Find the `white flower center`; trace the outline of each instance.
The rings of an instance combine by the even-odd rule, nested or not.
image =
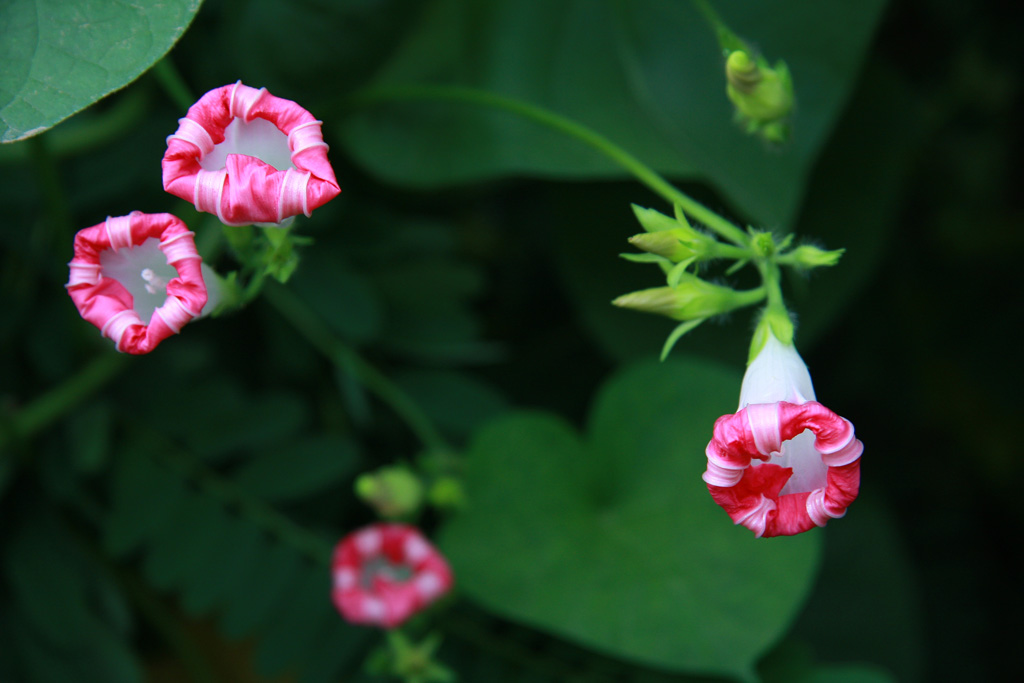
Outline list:
[[[103,277],[114,279],[121,283],[133,298],[133,307],[143,323],[148,325],[156,308],[164,304],[167,298],[166,287],[168,282],[177,276],[176,270],[166,262],[166,258],[159,248],[159,241],[154,238],[149,238],[140,245],[117,250],[107,249],[100,254],[101,273]]]
[[[271,122],[261,118],[255,118],[249,123],[236,117],[225,129],[225,140],[219,144],[201,160],[200,165],[204,170],[211,171],[225,168],[228,155],[237,154],[255,157],[279,170],[286,170],[292,166],[288,138]]]
[[[808,492],[825,487],[827,482],[827,467],[822,460],[820,454],[814,447],[814,434],[809,430],[804,430],[802,433],[789,440],[782,443],[781,451],[772,453],[768,463],[793,468],[793,474],[781,491],[780,495],[795,493]],[[762,461],[754,459],[752,465],[761,465]]]

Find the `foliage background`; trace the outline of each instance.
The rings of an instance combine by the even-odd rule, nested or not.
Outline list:
[[[372,518],[350,493],[357,472],[404,459],[422,450],[415,436],[356,379],[365,357],[426,411],[446,440],[468,450],[468,492],[479,502],[460,518],[423,520],[453,557],[464,598],[437,618],[442,657],[465,680],[704,680],[707,675],[742,676],[753,665],[764,680],[1005,680],[1014,636],[1008,617],[1022,608],[1013,552],[1020,547],[1015,430],[1020,425],[1019,278],[1021,49],[1014,27],[1021,24],[998,3],[715,3],[736,31],[776,58],[787,58],[801,99],[790,149],[769,151],[730,123],[712,34],[687,4],[208,0],[170,56],[195,93],[240,79],[301,103],[323,119],[332,161],[345,191],[299,229],[313,237],[296,277],[241,313],[193,325],[149,357],[123,360],[81,321],[62,291],[72,234],[103,219],[137,209],[176,212],[192,226],[205,224],[160,188],[155,167],[181,112],[152,73],[35,139],[0,147],[0,680],[304,680],[371,678],[360,669],[377,636],[343,624],[328,604],[323,550],[340,535]],[[843,520],[780,561],[773,549],[712,550],[739,538],[718,516],[701,523],[700,473],[704,412],[713,417],[734,402],[750,324],[747,313],[701,328],[660,369],[651,363],[671,325],[610,308],[614,295],[656,284],[656,274],[614,258],[636,230],[629,202],[666,209],[657,197],[575,142],[506,115],[458,103],[374,101],[366,89],[399,82],[468,83],[538,102],[585,121],[677,180],[714,209],[849,250],[839,268],[791,283],[799,340],[821,398],[854,422],[867,447],[861,498]],[[630,461],[589,462],[582,472],[656,473],[634,501],[654,501],[649,516],[628,517],[633,497],[608,504],[631,538],[634,563],[571,554],[553,575],[538,570],[527,549],[507,558],[479,551],[503,521],[512,534],[534,523],[543,535],[578,489],[544,468],[557,460],[567,430],[640,445]],[[594,605],[596,595],[638,596],[656,606],[661,585],[647,581],[664,556],[732,558],[735,613],[775,606],[782,618],[754,645],[708,610],[666,616],[640,611],[636,643],[600,635],[622,604]],[[613,566],[603,590],[585,594],[599,618],[570,621],[556,580],[586,575],[594,566]],[[743,553],[766,551],[785,572],[773,585],[744,593],[764,578],[734,570]],[[653,87],[633,103],[602,59],[640,69]],[[718,628],[719,668],[700,668],[681,649]],[[320,328],[360,356],[336,356],[333,364],[309,340]],[[71,397],[60,392],[85,368],[106,377],[97,390]],[[515,438],[551,459],[498,453]],[[313,331],[287,311],[311,311]],[[555,508],[535,515],[547,487]],[[686,408],[649,421],[659,405]],[[1,17],[11,18],[24,1],[5,3]],[[844,42],[860,34],[864,44],[843,54]],[[569,536],[552,535],[554,547],[573,547]],[[162,52],[134,57],[143,69]]]

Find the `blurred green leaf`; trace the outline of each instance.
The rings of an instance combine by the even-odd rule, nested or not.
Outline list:
[[[617,375],[604,386],[593,410],[588,435],[582,438],[563,421],[547,414],[513,414],[484,427],[468,450],[466,482],[468,509],[442,529],[441,542],[466,593],[488,608],[616,656],[670,670],[751,678],[755,661],[786,629],[811,587],[819,553],[820,535],[760,540],[734,525],[709,497],[700,476],[706,464],[704,450],[715,419],[734,408],[740,373],[691,359],[686,362],[638,365]]]
[[[299,584],[291,593],[291,598],[261,639],[257,656],[258,668],[266,675],[276,675],[286,668],[293,667],[298,663],[304,661],[317,643],[317,637],[337,619],[342,619],[333,609],[330,602],[330,578],[327,569],[316,568],[308,571]]]
[[[362,276],[352,270],[343,256],[332,249],[318,246],[303,252],[301,266],[291,282],[295,292],[311,306],[331,329],[345,340],[356,343],[368,341],[378,335],[382,322],[382,312],[378,294]]]
[[[217,40],[222,42],[226,64],[214,66],[213,72],[220,74],[218,84],[232,82],[240,74],[245,74],[246,82],[258,87],[263,86],[279,96],[293,98],[306,93],[301,103],[320,117],[318,103],[333,97],[338,90],[347,90],[369,77],[416,19],[420,0],[304,0],[297,2],[281,2],[277,0],[246,0],[243,11],[232,12],[229,20],[223,20],[218,24]],[[214,75],[204,71],[201,76],[208,78]],[[234,7],[229,3],[225,12],[231,12]]]
[[[459,437],[465,437],[486,421],[496,417],[507,408],[507,401],[494,387],[468,374],[454,371],[432,370],[420,370],[403,373],[395,380],[415,402],[421,406],[437,427]]]
[[[154,587],[165,591],[182,584],[184,576],[194,575],[198,564],[203,564],[206,558],[203,554],[222,530],[224,523],[223,515],[219,514],[219,506],[207,497],[193,493],[185,493],[174,514],[159,532],[148,539],[150,547],[143,564],[145,574]]]
[[[146,541],[161,528],[173,514],[186,494],[181,478],[156,465],[146,451],[138,452],[127,446],[121,451],[114,465],[111,488],[111,505],[104,527],[104,545],[109,552],[115,555],[127,554]]]
[[[187,612],[198,615],[204,614],[216,606],[223,605],[242,576],[248,571],[252,571],[258,558],[266,553],[263,535],[259,529],[247,521],[230,517],[218,536],[219,542],[214,545],[212,551],[204,557],[204,565],[196,565],[197,570],[186,577],[182,592],[182,605]]]
[[[335,486],[341,480],[354,475],[360,459],[356,445],[350,438],[327,435],[304,438],[289,445],[284,445],[265,450],[247,461],[239,470],[234,481],[259,498],[270,501],[280,501],[304,497]]]
[[[830,526],[819,581],[804,610],[796,622],[794,632],[811,644],[818,658],[830,662],[844,662],[856,654],[858,660],[892,671],[900,682],[909,683],[926,680],[925,622],[920,606],[919,579],[910,561],[908,550],[899,534],[899,527],[883,502],[869,494],[863,494],[842,523]],[[841,609],[842,618],[837,618],[837,609]]]
[[[437,0],[429,4],[414,32],[376,77],[370,88],[425,84],[470,86],[539,105],[592,128],[668,175],[704,179],[720,189],[741,212],[768,226],[791,225],[803,191],[804,179],[846,99],[884,3],[880,0],[852,4],[834,0],[809,5],[792,0],[753,4],[739,0],[715,2],[719,14],[739,34],[757,45],[772,59],[785,59],[793,74],[798,100],[793,144],[772,152],[734,125],[732,107],[725,95],[724,61],[714,33],[691,3],[674,0],[592,3],[567,0],[528,4],[511,0]],[[344,128],[345,145],[360,162],[386,180],[419,187],[435,187],[519,174],[561,177],[622,177],[622,169],[580,143],[510,114],[464,103],[372,101],[372,94],[365,110],[356,112]]]
[[[134,80],[165,54],[183,33],[198,9],[201,0],[140,0],[130,4],[96,0],[81,0],[71,3],[54,0],[8,0],[0,6],[0,25],[4,27],[0,49],[0,142],[9,142],[37,134]]]
[[[3,551],[4,569],[15,597],[15,613],[20,614],[14,640],[16,652],[29,676],[27,680],[72,680],[87,683],[131,683],[141,680],[141,672],[127,642],[115,633],[115,625],[108,620],[122,610],[119,597],[106,594],[111,588],[109,581],[90,560],[52,512],[39,505],[32,505]]]
[[[267,623],[277,605],[290,597],[295,586],[303,575],[306,568],[304,560],[291,548],[275,546],[270,548],[250,566],[248,571],[238,576],[220,621],[223,633],[231,638],[238,638],[253,633]]]
[[[308,407],[298,394],[281,392],[254,394],[245,391],[241,385],[226,375],[213,375],[201,383],[172,384],[170,393],[161,396],[157,399],[169,409],[175,405],[189,405],[189,420],[173,420],[159,423],[161,430],[185,443],[196,453],[213,460],[218,460],[241,454],[249,455],[254,450],[272,444],[286,442],[305,427],[309,419]]]

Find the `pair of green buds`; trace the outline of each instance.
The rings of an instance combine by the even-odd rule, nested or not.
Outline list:
[[[753,289],[739,290],[709,282],[699,277],[695,272],[700,264],[716,259],[731,259],[736,262],[725,272],[727,276],[753,261],[766,271],[776,273],[780,264],[804,270],[837,263],[844,250],[825,251],[809,244],[790,249],[792,234],[777,242],[771,233],[751,231],[749,242],[743,246],[724,243],[692,227],[678,206],[674,218],[654,210],[633,205],[633,211],[646,232],[630,237],[630,243],[647,253],[621,255],[626,259],[635,262],[656,263],[666,275],[667,285],[621,295],[612,302],[616,306],[663,315],[682,322],[670,335],[662,351],[663,359],[679,338],[709,318],[770,299],[769,288],[779,286],[775,280]]]

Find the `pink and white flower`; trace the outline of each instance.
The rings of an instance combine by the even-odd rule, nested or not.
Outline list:
[[[69,263],[70,276],[66,288],[82,317],[100,329],[101,333],[113,341],[119,351],[134,354],[147,354],[168,336],[178,333],[185,324],[202,313],[209,297],[193,235],[181,220],[170,214],[145,214],[137,211],[125,216],[109,218],[104,222],[77,232],[74,242],[74,257]]]
[[[766,343],[746,371],[741,390],[739,411],[716,420],[713,436],[706,450],[708,465],[703,477],[715,502],[727,512],[734,523],[746,526],[758,537],[795,535],[826,524],[829,519],[842,517],[859,493],[861,441],[855,438],[853,425],[816,401],[808,370],[793,345],[783,343],[769,332]]]
[[[447,561],[414,527],[400,524],[378,523],[363,528],[345,537],[335,548],[332,563],[333,588],[332,599],[344,618],[353,623],[395,628],[449,591],[454,580]]]
[[[164,190],[194,204],[197,210],[214,214],[226,225],[282,224],[301,213],[307,216],[341,192],[327,156],[328,145],[322,140],[321,121],[293,101],[272,96],[265,88],[255,89],[239,82],[206,92],[188,111],[175,133],[167,138],[167,149],[162,161]]]

